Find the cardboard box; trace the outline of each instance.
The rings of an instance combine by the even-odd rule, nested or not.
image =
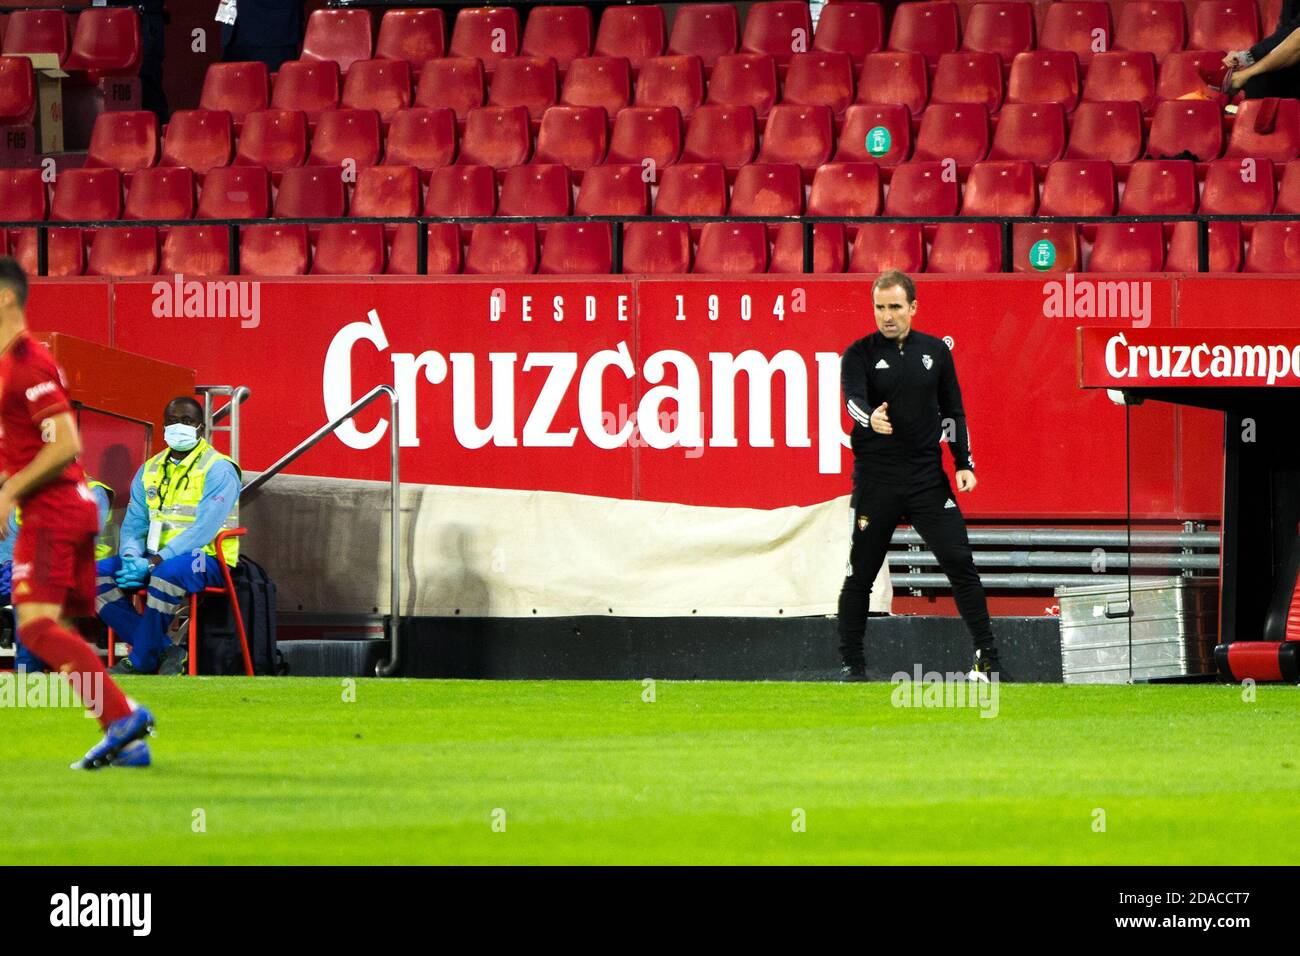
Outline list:
[[[64,118],[62,81],[68,74],[61,69],[58,56],[52,53],[23,53],[32,63],[35,74],[37,90],[37,111],[35,121],[38,140],[38,149],[40,153],[62,152],[64,148]]]

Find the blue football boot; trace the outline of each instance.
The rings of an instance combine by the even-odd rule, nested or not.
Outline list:
[[[108,765],[132,743],[152,734],[155,726],[155,720],[151,712],[143,706],[138,706],[129,715],[111,723],[106,730],[104,738],[81,759],[71,765],[71,769],[81,769],[94,770]]]

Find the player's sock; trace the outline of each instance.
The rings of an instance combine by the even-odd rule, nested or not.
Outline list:
[[[107,728],[112,722],[130,714],[131,707],[125,696],[108,675],[103,664],[88,643],[78,634],[60,627],[54,619],[44,617],[20,628],[22,640],[29,650],[53,669],[61,672],[70,679],[72,673],[78,673],[83,686],[102,687],[102,700],[98,719],[102,727]]]

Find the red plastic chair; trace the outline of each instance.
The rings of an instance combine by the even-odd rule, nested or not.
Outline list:
[[[1288,163],[1300,155],[1300,101],[1283,97],[1279,101],[1273,133],[1259,134],[1254,132],[1255,117],[1262,104],[1261,100],[1248,100],[1244,102],[1235,118],[1227,147],[1224,154],[1226,158],[1239,157],[1253,157],[1259,159],[1268,159],[1276,163]]]
[[[738,107],[751,106],[760,120],[765,119],[778,99],[778,80],[776,60],[767,53],[740,53],[724,55],[718,58],[708,84],[707,103],[711,105]]]
[[[68,55],[63,63],[63,69],[71,74],[83,74],[87,82],[94,83],[105,77],[134,75],[139,72],[142,50],[139,17],[134,9],[92,8],[81,11],[77,18]]]
[[[739,35],[736,8],[731,3],[694,3],[678,6],[668,43],[667,53],[677,55],[694,55],[700,57],[706,72],[711,71],[719,56],[737,52]]]
[[[1132,100],[1115,102],[1082,102],[1071,118],[1069,134],[1065,156],[1070,159],[1100,159],[1122,164],[1134,162],[1142,153],[1142,124],[1140,104]]]
[[[233,166],[260,166],[277,175],[289,168],[300,166],[305,162],[307,154],[307,115],[299,110],[277,110],[257,110],[247,114],[243,129],[238,138]]]
[[[197,214],[199,219],[256,218],[269,217],[271,193],[269,172],[261,166],[250,166],[215,167],[205,179],[200,193]]]
[[[771,54],[780,65],[788,64],[796,51],[805,52],[812,46],[813,32],[808,3],[795,0],[769,0],[752,4],[747,14],[741,40],[741,51]]]
[[[452,57],[472,57],[482,60],[487,71],[492,73],[500,59],[518,56],[520,41],[520,23],[517,11],[509,7],[482,7],[461,9],[454,23],[449,51]]]
[[[896,269],[910,273],[922,271],[924,263],[924,241],[921,226],[915,223],[868,223],[860,226],[852,246],[846,272],[876,274],[889,269]]]
[[[1257,224],[1246,255],[1244,271],[1250,273],[1300,273],[1300,222],[1288,221],[1266,221]]]
[[[731,194],[729,214],[735,216],[797,216],[803,213],[803,187],[799,167],[789,164],[768,164],[754,163],[741,168],[738,173]]]
[[[266,64],[259,61],[245,62],[215,63],[208,66],[201,91],[199,107],[203,109],[228,111],[237,125],[243,123],[248,113],[268,109],[270,82]]]
[[[568,166],[578,182],[590,167],[601,164],[605,159],[608,143],[606,114],[601,107],[584,107],[552,106],[543,114],[537,138],[534,160],[539,163],[558,163]]]
[[[690,231],[686,223],[674,222],[657,222],[653,223],[629,223],[625,231],[623,264],[624,274],[685,274],[691,270],[691,244]]]
[[[1085,77],[1082,97],[1084,101],[1101,102],[1138,101],[1143,113],[1149,114],[1154,108],[1156,100],[1156,59],[1152,53],[1143,51],[1101,53],[1094,57]]]
[[[1058,103],[1067,111],[1073,111],[1079,103],[1081,85],[1078,58],[1073,52],[1038,50],[1017,55],[1012,61],[1005,103]]]
[[[415,107],[432,108],[447,107],[453,109],[459,123],[464,122],[470,110],[481,107],[485,98],[485,76],[482,63],[476,58],[448,58],[429,61],[421,72],[417,83],[414,103]]]
[[[895,168],[886,197],[884,211],[887,216],[946,217],[956,215],[959,203],[959,183],[945,178],[943,166],[937,162],[913,162],[900,165]]]
[[[325,224],[316,243],[309,275],[382,275],[385,270],[385,241],[383,225],[371,223]]]
[[[282,64],[272,86],[271,108],[286,110],[300,110],[307,114],[309,123],[315,123],[323,111],[337,108],[340,100],[340,76],[337,62],[331,60],[291,60]]]
[[[989,118],[985,107],[978,104],[953,105],[933,104],[923,114],[913,156],[914,160],[954,160],[961,168],[975,163],[987,157],[990,145]]]
[[[796,54],[790,60],[784,87],[783,103],[829,107],[836,116],[841,116],[854,99],[854,83],[852,61],[848,53],[821,52]]]
[[[656,171],[677,161],[682,149],[682,134],[680,114],[674,107],[630,107],[620,111],[615,120],[606,162],[610,164],[631,164],[640,166],[647,158],[654,163]]]
[[[1027,160],[1040,164],[1048,164],[1060,158],[1064,154],[1066,139],[1065,111],[1059,103],[1044,103],[1038,104],[1019,103],[1005,105],[1001,110],[988,156],[989,160]]]
[[[567,167],[553,164],[547,165],[531,164],[512,168],[505,171],[501,186],[497,214],[501,216],[569,216],[571,202],[571,187]]]
[[[1091,63],[1093,56],[1094,36],[1099,36],[1103,50],[1108,51],[1112,49],[1112,20],[1109,4],[1103,0],[1081,0],[1074,2],[1051,2],[1047,7],[1039,42],[1039,49],[1075,52],[1084,69]]]
[[[342,108],[322,112],[312,142],[306,165],[341,165],[350,160],[357,169],[375,165],[379,161],[381,149],[381,136],[380,115],[373,109]]]
[[[881,188],[879,168],[874,162],[838,162],[822,165],[814,176],[808,200],[807,214],[811,216],[836,216],[857,217],[878,215],[881,202]]]
[[[794,163],[801,166],[809,182],[816,168],[830,160],[834,150],[833,122],[831,110],[824,106],[803,106],[782,104],[773,108],[767,120],[757,161],[767,163]]]
[[[827,5],[823,7],[817,26],[812,47],[813,51],[840,52],[850,54],[855,70],[860,69],[866,56],[883,48],[883,18],[881,6],[877,3],[862,3],[851,2]]]
[[[405,60],[413,71],[419,72],[427,62],[444,56],[446,28],[443,10],[436,8],[426,9],[390,9],[385,12],[381,20],[374,54],[375,58]]]
[[[1202,71],[1212,72],[1220,67],[1225,51],[1221,50],[1192,50],[1169,53],[1159,63],[1156,93],[1158,100],[1178,99],[1190,93],[1205,93],[1206,85],[1201,75]]]
[[[26,57],[4,56],[0,58],[0,125],[28,125],[33,123],[37,104],[35,75],[30,61]]]
[[[925,109],[929,96],[929,81],[924,55],[914,52],[888,51],[870,54],[865,58],[859,77],[856,102],[872,104],[901,104],[916,116]]]
[[[1120,9],[1115,35],[1115,50],[1146,51],[1159,58],[1184,48],[1186,40],[1186,15],[1183,0],[1127,0]]]
[[[905,161],[910,157],[912,144],[911,119],[907,107],[899,104],[878,105],[856,104],[847,108],[844,124],[838,139],[834,162],[870,162],[889,167]],[[888,150],[882,154],[870,149],[873,131],[882,127],[889,135]]]
[[[640,164],[596,166],[588,171],[581,184],[575,205],[575,215],[582,216],[608,215],[629,216],[639,216],[648,214],[650,207],[650,184],[644,181]]]
[[[595,56],[619,56],[628,59],[634,71],[638,73],[646,61],[662,55],[666,40],[665,20],[662,8],[657,5],[608,6],[601,16],[593,50]]]
[[[918,52],[924,55],[932,68],[936,66],[940,55],[957,51],[960,30],[957,4],[950,2],[912,2],[899,4],[895,10],[890,32],[889,49],[896,51]]]
[[[686,121],[703,102],[705,94],[704,72],[701,59],[694,56],[660,56],[645,60],[640,71],[636,86],[635,105],[649,107],[676,107]]]
[[[164,132],[160,167],[187,167],[200,177],[206,176],[212,169],[229,165],[233,156],[234,140],[232,117],[227,111],[199,110],[180,110],[173,113]]]
[[[586,57],[571,61],[563,83],[560,101],[563,105],[578,106],[601,106],[610,117],[630,103],[632,98],[631,68],[627,60],[620,57]]]
[[[91,238],[89,255],[86,264],[86,274],[94,276],[125,277],[142,277],[156,274],[159,262],[159,249],[158,230],[153,227],[128,227],[96,230]]]
[[[242,536],[246,533],[246,529],[241,527],[220,531],[214,542],[224,581],[222,586],[205,588],[202,592],[190,594],[190,614],[188,628],[189,677],[197,675],[198,661],[197,639],[198,635],[198,606],[200,596],[212,594],[224,594],[230,604],[247,676],[255,676],[244,622],[230,568],[222,556],[222,547],[227,539]]]
[[[521,52],[524,57],[553,58],[561,71],[566,71],[572,59],[590,56],[593,29],[590,9],[581,5],[558,6],[538,5],[529,10],[521,44]]]
[[[1097,226],[1097,234],[1086,268],[1087,272],[1158,272],[1163,270],[1165,249],[1161,223],[1102,223]]]
[[[1191,152],[1199,161],[1206,162],[1217,159],[1223,150],[1222,109],[1218,102],[1206,100],[1167,100],[1159,103],[1155,111],[1149,135],[1146,156],[1153,159],[1173,157],[1185,151]]]
[[[523,106],[528,109],[531,122],[539,123],[546,110],[556,103],[559,84],[556,62],[549,57],[539,58],[523,56],[502,60],[498,63],[489,86],[488,105],[503,107]]]
[[[985,106],[992,114],[1000,108],[1003,95],[1003,77],[1000,61],[995,53],[963,52],[942,55],[935,73],[930,104],[975,104]]]
[[[469,110],[457,163],[467,165],[486,165],[501,170],[527,163],[532,148],[527,107],[483,107]]]
[[[1300,214],[1300,161],[1292,161],[1285,164],[1281,177],[1278,191],[1275,202],[1274,212],[1278,214]],[[42,218],[39,214],[28,218]]]
[[[685,163],[720,163],[732,172],[753,160],[757,142],[757,131],[753,109],[747,106],[731,107],[705,105],[696,110],[688,125],[680,160]]]
[[[341,72],[346,73],[355,61],[371,59],[373,48],[372,26],[369,11],[364,9],[315,9],[308,18],[303,43],[301,60],[332,60],[338,63]]]
[[[945,223],[937,225],[926,268],[927,273],[968,273],[987,274],[1000,272],[1002,255],[1000,229],[997,223]]]
[[[134,176],[129,188],[123,218],[140,220],[155,219],[187,219],[193,216],[195,204],[194,176],[190,169],[183,167],[156,167],[141,170]]]
[[[1061,273],[1078,271],[1081,263],[1078,230],[1077,225],[1070,223],[1031,223],[1027,224],[1014,224],[1012,228],[1013,258],[1013,271],[1020,273],[1035,273],[1048,272]],[[1055,259],[1050,268],[1039,268],[1030,260],[1036,243],[1045,240],[1050,242],[1055,250]]]
[[[452,164],[456,153],[456,120],[454,111],[449,108],[415,108],[398,111],[394,116],[386,138],[384,166],[413,166],[426,176],[432,169]]]
[[[464,275],[531,275],[537,271],[537,229],[534,223],[493,223],[474,224],[464,264]]]
[[[1194,50],[1242,50],[1254,45],[1260,38],[1260,28],[1258,10],[1254,0],[1201,0],[1195,6],[1191,23],[1190,48]]]
[[[965,26],[962,49],[997,54],[1004,65],[1011,63],[1014,58],[1023,52],[1033,50],[1035,34],[1033,7],[1029,2],[978,2],[971,6]]]
[[[188,226],[170,228],[162,243],[160,271],[163,275],[219,276],[229,273],[228,265],[229,226]]]
[[[548,227],[544,238],[538,274],[568,275],[591,274],[609,274],[612,270],[612,232],[610,223],[589,223],[569,222],[552,224]]]
[[[703,227],[692,269],[693,273],[754,275],[766,272],[768,260],[767,235],[763,223],[706,223]]]
[[[1234,273],[1240,271],[1242,266],[1243,227],[1254,224],[1223,221],[1209,223],[1208,271],[1218,273]],[[1196,222],[1176,222],[1170,239],[1164,267],[1166,272],[1198,272],[1197,226]]]
[[[1037,204],[1037,189],[1033,163],[1025,161],[987,161],[975,164],[967,179],[962,200],[961,214],[972,216],[994,216],[1017,217],[1034,215]]]
[[[94,123],[85,163],[87,167],[112,167],[127,176],[139,170],[153,166],[157,162],[159,142],[157,115],[150,111],[112,111],[99,114]]]

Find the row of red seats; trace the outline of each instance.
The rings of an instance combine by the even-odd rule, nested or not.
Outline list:
[[[88,7],[75,16],[59,9],[32,9],[16,11],[9,16],[0,48],[4,55],[19,55],[27,53],[53,53],[59,57],[61,68],[74,76],[84,75],[93,83],[102,77],[132,75],[138,73],[142,51],[139,19],[135,9],[127,7],[110,8]]]

